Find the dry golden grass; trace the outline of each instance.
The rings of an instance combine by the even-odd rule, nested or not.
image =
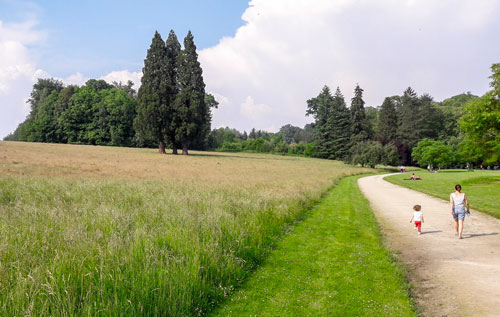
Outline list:
[[[307,206],[316,200],[342,176],[369,172],[371,170],[350,167],[336,161],[270,155],[193,152],[188,156],[158,155],[155,149],[142,149],[34,143],[0,142],[0,311],[5,315],[156,315],[191,315],[204,313],[232,291],[267,254],[271,246],[281,235],[286,225],[302,217]]]
[[[167,180],[202,183],[210,187],[217,186],[260,190],[266,188],[271,196],[277,191],[297,190],[306,192],[319,190],[331,185],[331,180],[341,176],[372,171],[368,169],[361,169],[349,167],[340,162],[307,158],[262,154],[203,152],[191,151],[189,156],[175,155],[159,155],[155,149],[143,149],[79,145],[49,144],[22,142],[0,142],[0,177],[24,177],[132,179]]]

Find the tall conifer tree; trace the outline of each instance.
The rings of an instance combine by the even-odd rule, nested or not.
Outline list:
[[[330,148],[331,152],[330,158],[341,160],[346,159],[348,155],[350,142],[350,114],[345,102],[344,97],[338,86],[333,97],[333,110],[331,115],[328,119],[328,125],[331,132],[331,137],[327,145]]]
[[[307,109],[306,114],[307,116],[311,115],[315,119],[314,126],[314,137],[318,150],[318,156],[324,158],[328,158],[331,154],[327,145],[330,135],[327,123],[329,117],[332,111],[333,103],[333,97],[329,87],[325,85],[317,97],[309,99],[307,102]]]
[[[171,119],[171,112],[169,112],[168,87],[168,76],[166,59],[167,53],[165,43],[162,39],[160,34],[156,31],[144,62],[143,75],[141,81],[141,86],[138,92],[138,99],[139,103],[137,111],[137,116],[134,122],[134,126],[137,132],[146,138],[156,140],[159,144],[159,153],[165,154],[165,138]]]
[[[166,96],[168,107],[170,121],[166,128],[166,135],[172,146],[172,154],[178,154],[177,150],[180,145],[176,140],[176,135],[175,124],[173,121],[175,117],[175,100],[179,91],[178,80],[178,60],[181,50],[181,46],[174,31],[170,30],[166,43],[166,68],[167,76],[166,91],[167,95]]]
[[[405,91],[401,99],[401,106],[399,107],[398,120],[398,139],[411,148],[414,146],[416,146],[419,140],[418,133],[418,118],[420,110],[420,102],[414,90],[409,86]]]
[[[380,109],[379,116],[379,121],[378,126],[377,137],[384,145],[396,139],[398,125],[396,109],[393,101],[391,97],[386,97]]]
[[[362,100],[363,89],[361,89],[359,85],[356,85],[354,93],[354,96],[351,100],[350,114],[351,130],[351,146],[358,143],[366,141],[370,138],[371,134],[371,130],[369,121],[366,117],[364,105],[365,103],[363,99]]]
[[[202,75],[202,69],[199,62],[193,37],[190,30],[184,40],[184,48],[179,55],[178,60],[178,84],[179,90],[175,102],[175,115],[174,122],[176,134],[175,140],[182,145],[182,154],[187,155],[189,146],[201,138],[206,138],[203,134],[210,130],[205,127],[210,125],[210,110],[205,101],[205,86]]]
[[[318,96],[307,101],[307,110],[306,115],[311,115],[315,118],[314,129],[314,138],[318,148],[318,156],[331,159],[341,159],[345,158],[348,152],[350,130],[349,127],[350,123],[349,112],[346,106],[344,98],[338,87],[335,94],[333,97],[328,85],[324,87]]]

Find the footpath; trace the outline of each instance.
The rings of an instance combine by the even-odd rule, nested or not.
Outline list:
[[[463,239],[458,239],[454,234],[453,220],[450,214],[448,202],[425,194],[391,184],[383,179],[386,175],[376,175],[358,179],[358,186],[370,204],[380,225],[388,245],[407,268],[410,282],[413,286],[412,294],[423,316],[500,316],[500,220],[471,209],[472,217],[465,219]],[[421,204],[425,222],[422,226],[422,234],[418,235],[409,222],[412,214],[412,207],[416,204]]]

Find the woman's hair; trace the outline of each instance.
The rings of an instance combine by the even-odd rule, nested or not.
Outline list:
[[[416,211],[420,211],[421,210],[421,206],[419,205],[414,205],[413,209]]]
[[[462,185],[458,184],[456,185],[455,186],[455,190],[460,191],[461,190],[461,186]]]

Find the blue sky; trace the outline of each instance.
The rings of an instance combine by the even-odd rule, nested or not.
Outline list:
[[[409,85],[419,94],[429,93],[437,101],[466,92],[481,95],[489,90],[490,65],[500,62],[500,18],[500,1],[496,0],[276,0],[98,1],[14,1],[0,0],[0,138],[13,131],[29,112],[26,101],[37,78],[50,77],[61,79],[67,84],[83,84],[91,78],[125,82],[131,79],[139,88],[144,58],[156,29],[165,37],[173,28],[181,42],[189,28],[194,34],[207,91],[215,96],[220,105],[213,115],[212,128],[226,126],[248,131],[252,128],[276,131],[285,124],[302,126],[312,120],[305,116],[307,100],[318,95],[324,85],[340,88],[349,104],[357,83],[364,89],[363,97],[367,106],[379,106],[386,96],[401,95]]]
[[[155,30],[166,37],[173,28],[181,42],[189,29],[194,34],[197,47],[201,49],[216,45],[223,36],[232,36],[239,27],[243,25],[242,14],[248,6],[248,0],[226,0],[204,1],[185,0],[181,1],[135,1],[125,0],[99,1],[95,0],[89,1],[36,1],[30,2],[1,0],[0,21],[20,22],[31,16],[39,21],[38,28],[47,34],[47,40],[36,47],[39,60],[39,67],[56,76],[64,78],[76,72],[84,72],[87,77],[99,77],[104,73],[123,68],[135,71],[140,70]]]

